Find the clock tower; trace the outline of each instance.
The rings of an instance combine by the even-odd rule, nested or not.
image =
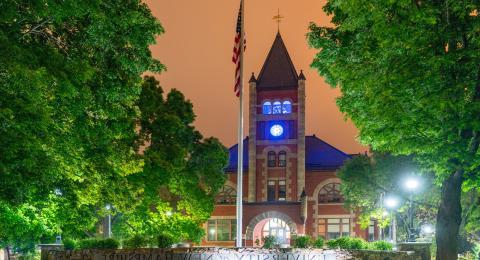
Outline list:
[[[248,202],[299,201],[305,186],[305,78],[302,72],[298,74],[291,60],[280,33],[278,32],[260,73],[256,79],[253,73],[249,83],[250,98],[249,109],[249,116],[250,120],[248,146]]]

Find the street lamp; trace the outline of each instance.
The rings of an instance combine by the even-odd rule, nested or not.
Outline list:
[[[384,205],[385,203],[386,208],[393,210],[397,208],[399,204],[399,200],[395,197],[392,196],[390,197],[385,198]]]
[[[392,219],[391,228],[391,236],[393,244],[396,244],[396,216],[394,212],[398,207],[400,203],[398,199],[399,198],[397,198],[393,196],[389,196],[385,198],[384,203],[386,208],[391,210]]]
[[[409,199],[408,218],[407,229],[408,233],[408,237],[407,241],[410,242],[415,242],[416,238],[414,223],[414,211],[413,198],[413,194],[419,189],[420,185],[420,181],[417,177],[413,176],[409,176],[405,181],[404,184],[405,188],[409,193]]]
[[[111,230],[111,215],[110,211],[112,207],[110,204],[107,204],[105,207],[105,208],[108,212],[107,221],[107,237],[110,238],[111,238],[112,233]]]

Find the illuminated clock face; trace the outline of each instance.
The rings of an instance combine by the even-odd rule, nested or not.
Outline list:
[[[270,132],[272,136],[277,137],[282,135],[283,133],[283,127],[280,125],[276,124],[274,125],[270,128]]]

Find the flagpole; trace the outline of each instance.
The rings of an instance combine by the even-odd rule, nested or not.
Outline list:
[[[236,247],[242,247],[242,233],[243,227],[242,223],[243,209],[243,147],[243,83],[243,68],[244,60],[243,61],[244,52],[244,0],[241,0],[241,27],[240,50],[240,60],[239,99],[239,111],[238,146],[238,152],[237,175],[237,185],[236,226]]]

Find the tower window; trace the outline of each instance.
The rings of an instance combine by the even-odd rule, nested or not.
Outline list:
[[[279,154],[279,159],[278,166],[281,167],[286,167],[286,152],[284,151],[280,151]]]
[[[272,106],[271,102],[267,101],[263,103],[263,114],[272,114]]]
[[[276,165],[276,155],[274,151],[270,151],[269,153],[268,151],[268,167],[275,167]]]
[[[286,180],[268,180],[267,187],[267,201],[285,201],[286,199]]]
[[[285,114],[290,114],[292,111],[292,106],[291,102],[287,100],[288,101],[284,101],[282,107],[282,113]]]
[[[281,102],[277,101],[276,100],[273,104],[272,111],[273,109],[273,114],[281,114],[282,112],[282,106]]]

